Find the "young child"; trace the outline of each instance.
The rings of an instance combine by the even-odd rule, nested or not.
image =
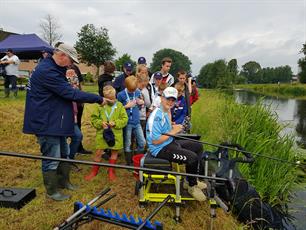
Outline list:
[[[197,174],[198,172],[198,167],[202,168],[202,163],[199,159],[199,157],[203,152],[202,144],[193,142],[188,140],[182,140],[178,139],[176,140],[172,137],[163,134],[167,133],[171,135],[176,135],[182,131],[182,125],[174,124],[171,123],[171,117],[170,110],[174,105],[177,98],[177,90],[172,87],[167,87],[163,92],[161,99],[161,107],[156,109],[151,113],[147,123],[146,132],[148,147],[152,156],[174,162],[186,164],[186,173]],[[197,180],[195,177],[187,177],[187,181],[183,183],[183,187],[187,188],[190,195],[192,195],[197,201],[204,201],[207,199],[201,189],[206,188],[206,184]]]
[[[178,96],[177,101],[176,101],[174,106],[171,108],[172,122],[174,122],[174,124],[183,124],[184,121],[187,115],[187,105],[185,97],[183,96],[184,94],[185,88],[184,83],[180,82],[178,82],[177,84],[176,82],[175,88],[176,88],[178,92]]]
[[[145,136],[145,131],[147,116],[147,111],[151,106],[151,93],[148,89],[147,87],[149,83],[149,78],[148,74],[144,73],[137,73],[137,85],[139,90],[141,90],[141,96],[144,101],[144,105],[140,108],[140,121],[143,131],[143,132]]]
[[[141,127],[140,120],[140,116],[139,107],[143,106],[144,102],[141,98],[141,93],[139,89],[137,89],[137,78],[134,76],[130,76],[125,79],[125,84],[126,88],[117,94],[117,98],[124,106],[126,110],[128,117],[128,123],[124,131],[124,140],[125,158],[128,165],[132,165],[132,152],[131,148],[132,138],[132,131],[136,137],[137,147],[136,153],[144,153],[145,140],[143,132]]]
[[[197,88],[196,81],[194,80],[192,80],[192,91],[190,95],[190,104],[193,105],[199,98],[198,90]]]
[[[74,136],[71,136],[71,141],[69,146],[70,150],[69,157],[70,159],[74,159],[77,152],[80,144],[83,138],[82,132],[81,131],[77,123],[77,121],[78,107],[76,102],[72,102],[74,115]],[[74,69],[68,69],[66,72],[66,77],[69,82],[72,86],[74,88],[80,89],[79,88],[80,86],[78,77]]]
[[[150,110],[152,111],[156,108],[159,108],[160,106],[161,100],[161,96],[163,92],[167,86],[167,83],[160,83],[159,88],[158,86],[158,90],[154,97]]]
[[[96,135],[96,152],[94,160],[95,161],[100,163],[103,152],[103,150],[107,149],[111,149],[111,156],[109,162],[111,164],[115,164],[117,159],[118,154],[118,150],[123,149],[123,128],[126,126],[128,119],[126,112],[121,102],[116,100],[116,91],[112,86],[108,85],[103,88],[103,93],[104,97],[111,100],[108,104],[102,107],[96,105],[95,110],[91,116],[91,120],[92,124],[97,130]],[[111,146],[107,143],[103,136],[103,129],[111,128],[114,135],[115,141],[115,145]],[[100,166],[94,165],[92,168],[91,173],[85,177],[86,180],[90,180],[94,178],[97,174]],[[111,182],[116,179],[115,171],[114,168],[108,168],[108,177]]]

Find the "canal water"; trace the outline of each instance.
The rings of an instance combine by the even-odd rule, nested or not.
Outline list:
[[[262,103],[273,112],[277,115],[279,122],[284,125],[283,134],[291,134],[294,136],[296,144],[300,148],[305,149],[303,150],[306,154],[306,100],[277,98],[277,97],[265,96],[251,92],[240,90],[234,92],[236,102],[246,104],[253,104],[262,98]],[[300,184],[295,188],[293,201],[289,204],[289,213],[295,218],[292,222],[295,227],[287,227],[290,229],[306,230],[306,180],[304,183]]]

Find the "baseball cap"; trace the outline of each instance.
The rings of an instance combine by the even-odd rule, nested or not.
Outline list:
[[[75,48],[67,44],[63,43],[62,43],[55,49],[59,50],[63,52],[71,58],[72,60],[78,64],[79,63],[78,56],[77,52]]]
[[[191,77],[192,79],[193,76],[191,72],[188,72],[186,76],[188,77],[186,78],[190,78]]]
[[[138,60],[138,64],[146,64],[146,60],[145,57],[139,57]]]
[[[125,62],[123,67],[128,71],[132,71],[133,69],[133,64],[130,62]]]
[[[162,79],[163,77],[162,73],[161,72],[158,72],[154,73],[154,78],[157,79]]]
[[[167,87],[163,92],[162,96],[166,98],[167,99],[168,99],[172,98],[176,100],[177,98],[178,92],[176,88],[172,87]]]

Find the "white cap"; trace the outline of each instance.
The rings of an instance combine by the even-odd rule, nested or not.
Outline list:
[[[162,96],[166,98],[166,99],[173,98],[176,100],[177,100],[177,98],[178,92],[176,88],[172,87],[167,87],[163,92]]]
[[[73,61],[79,64],[78,56],[77,52],[75,48],[67,44],[63,43],[59,45],[56,49],[61,51],[68,55]]]

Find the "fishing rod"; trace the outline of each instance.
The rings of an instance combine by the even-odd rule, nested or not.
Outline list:
[[[146,172],[151,172],[165,174],[169,174],[177,176],[182,176],[195,177],[209,180],[228,181],[228,179],[220,177],[215,177],[207,176],[196,174],[185,173],[173,171],[164,170],[149,168],[141,167],[127,166],[129,165],[112,164],[99,162],[76,160],[61,158],[51,157],[36,155],[18,153],[10,152],[6,152],[0,151],[0,155],[14,157],[26,158],[40,160],[48,160],[62,162],[74,163],[78,164],[91,165],[96,165],[106,167],[110,167],[122,169],[138,170]]]
[[[173,135],[168,133],[164,133],[161,135],[167,135],[165,136],[173,137],[179,139],[186,140],[198,143],[212,146],[220,148],[225,148],[231,150],[237,151],[248,155],[254,155],[269,159],[297,166],[302,166],[306,167],[306,163],[303,163],[299,161],[295,162],[291,162],[277,158],[260,154],[261,153],[252,153],[240,148],[234,147],[224,145],[220,144],[215,144],[203,141],[196,140],[194,139],[179,135]]]

